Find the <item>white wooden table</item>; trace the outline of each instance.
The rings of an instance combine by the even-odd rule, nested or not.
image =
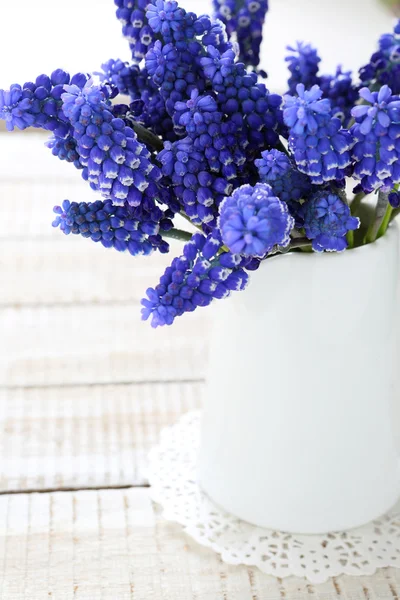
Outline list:
[[[74,201],[94,197],[73,168],[54,159],[41,145],[43,138],[27,134],[0,135],[0,600],[264,600],[284,598],[391,600],[400,598],[400,573],[392,569],[382,570],[372,577],[357,578],[341,577],[317,587],[297,578],[278,580],[261,574],[257,569],[226,566],[216,554],[193,543],[176,525],[167,523],[150,501],[145,476],[147,450],[156,443],[161,428],[176,421],[181,413],[200,406],[207,358],[208,311],[200,310],[176,323],[174,327],[155,331],[139,320],[139,301],[146,287],[153,284],[170,258],[160,255],[141,260],[99,248],[88,240],[66,237],[51,228],[52,206],[67,197]],[[50,164],[53,174],[50,180],[46,174]]]

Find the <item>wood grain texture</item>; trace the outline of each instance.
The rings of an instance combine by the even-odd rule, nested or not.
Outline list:
[[[178,320],[172,328],[167,327],[156,330],[140,320],[140,307],[136,304],[106,306],[96,305],[46,307],[40,305],[28,308],[7,308],[0,310],[1,351],[0,356],[0,386],[39,386],[148,381],[167,381],[183,379],[198,379],[204,376],[207,353],[208,331],[210,324],[210,313],[201,309]]]
[[[156,507],[152,506],[147,489],[132,489],[45,493],[0,497],[0,600],[7,600],[96,600],[277,600],[283,598],[298,600],[310,597],[320,600],[395,600],[399,581],[397,571],[389,569],[370,577],[355,578],[341,577],[318,586],[311,586],[304,580],[294,578],[281,580],[264,575],[255,569],[225,565],[215,553],[198,545],[182,533],[179,526],[165,522]]]
[[[147,288],[156,285],[162,273],[171,260],[171,256],[157,254],[147,257],[133,257],[128,254],[122,254],[95,244],[90,240],[74,236],[65,237],[59,230],[54,232],[55,239],[2,240],[0,236],[0,268],[2,285],[0,287],[0,308],[43,306],[74,304],[119,304],[134,303],[138,305],[145,294]],[[179,245],[173,244],[173,251],[179,253]]]
[[[159,383],[155,384],[54,387],[8,390],[0,403],[0,492],[24,490],[129,486],[146,484],[147,451],[158,441],[160,429],[177,421],[182,412],[199,408],[201,401],[202,383]]]

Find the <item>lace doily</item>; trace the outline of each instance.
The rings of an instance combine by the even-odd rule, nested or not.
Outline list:
[[[196,466],[200,435],[200,411],[187,413],[177,424],[162,431],[160,444],[151,451],[149,459],[149,479],[152,499],[162,506],[165,519],[181,524],[189,535],[200,544],[211,548],[220,555],[226,563],[239,565],[256,566],[264,573],[282,578],[293,575],[305,577],[312,583],[321,583],[332,577],[342,574],[355,575],[371,575],[380,567],[400,567],[400,503],[387,515],[365,526],[351,531],[309,536],[291,534],[259,528],[238,519],[220,509],[200,489],[196,481]]]

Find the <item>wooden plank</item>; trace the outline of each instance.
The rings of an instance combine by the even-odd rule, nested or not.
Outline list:
[[[8,390],[0,401],[0,429],[3,433],[0,437],[0,492],[24,490],[58,489],[142,485],[146,483],[147,454],[151,447],[157,443],[161,429],[176,422],[183,413],[200,407],[203,385],[194,383],[171,384],[115,385],[61,388],[40,388]]]
[[[56,243],[65,239],[63,234],[53,228],[51,224],[54,219],[53,206],[61,204],[64,199],[68,199],[79,202],[84,201],[88,202],[100,199],[99,195],[92,191],[80,177],[79,173],[75,168],[73,172],[75,176],[73,179],[60,177],[56,179],[53,175],[39,177],[35,175],[31,179],[23,177],[20,181],[2,174],[0,182],[1,211],[0,228],[0,239],[23,241],[27,239],[41,239],[52,240]]]
[[[147,257],[133,257],[127,253],[119,253],[112,249],[107,249],[86,239],[60,234],[60,239],[52,240],[45,238],[41,240],[0,240],[0,272],[1,276],[0,297],[0,308],[13,305],[20,306],[39,304],[98,303],[102,304],[134,302],[139,303],[147,288],[156,285],[165,269],[172,259],[171,254],[167,255],[156,253]],[[175,242],[170,248],[173,255],[180,253],[181,246]]]
[[[0,311],[0,386],[37,386],[149,381],[167,381],[183,379],[198,379],[204,376],[207,356],[208,332],[212,310],[200,309],[177,320],[173,327],[165,327],[153,330],[149,323],[140,321],[140,310],[137,304],[118,306],[71,306],[4,309]]]
[[[4,553],[0,565],[0,600],[44,600],[49,597],[59,600],[220,600],[300,600],[310,596],[316,600],[394,600],[400,595],[400,573],[394,569],[381,570],[371,577],[340,577],[326,584],[311,586],[303,579],[291,578],[280,580],[264,575],[256,569],[223,564],[216,553],[200,546],[183,533],[181,527],[164,521],[158,507],[151,505],[147,489],[111,490],[24,494],[0,498],[1,507],[5,509],[0,514],[0,548]]]

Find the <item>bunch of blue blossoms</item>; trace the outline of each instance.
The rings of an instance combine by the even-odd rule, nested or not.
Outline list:
[[[97,195],[91,203],[65,200],[55,208],[54,226],[66,234],[77,234],[107,247],[137,255],[170,252],[169,239],[185,241],[181,256],[175,257],[155,287],[148,289],[141,314],[155,327],[172,324],[177,317],[245,288],[251,273],[270,257],[289,252],[339,252],[372,242],[383,235],[400,208],[400,22],[380,39],[378,50],[360,70],[358,80],[339,66],[333,75],[319,73],[320,56],[311,45],[300,43],[288,47],[288,92],[283,96],[269,91],[263,80],[264,72],[258,68],[263,25],[268,8],[268,0],[214,0],[215,17],[186,12],[175,0],[115,0],[116,12],[131,52],[131,60],[109,59],[100,73],[71,75],[62,69],[0,92],[0,115],[9,130],[37,127],[52,132],[47,144],[53,155],[73,165]],[[361,201],[369,194],[375,194],[375,210],[368,213]],[[175,226],[178,214],[189,222],[185,231]],[[345,192],[353,178],[351,199]]]

